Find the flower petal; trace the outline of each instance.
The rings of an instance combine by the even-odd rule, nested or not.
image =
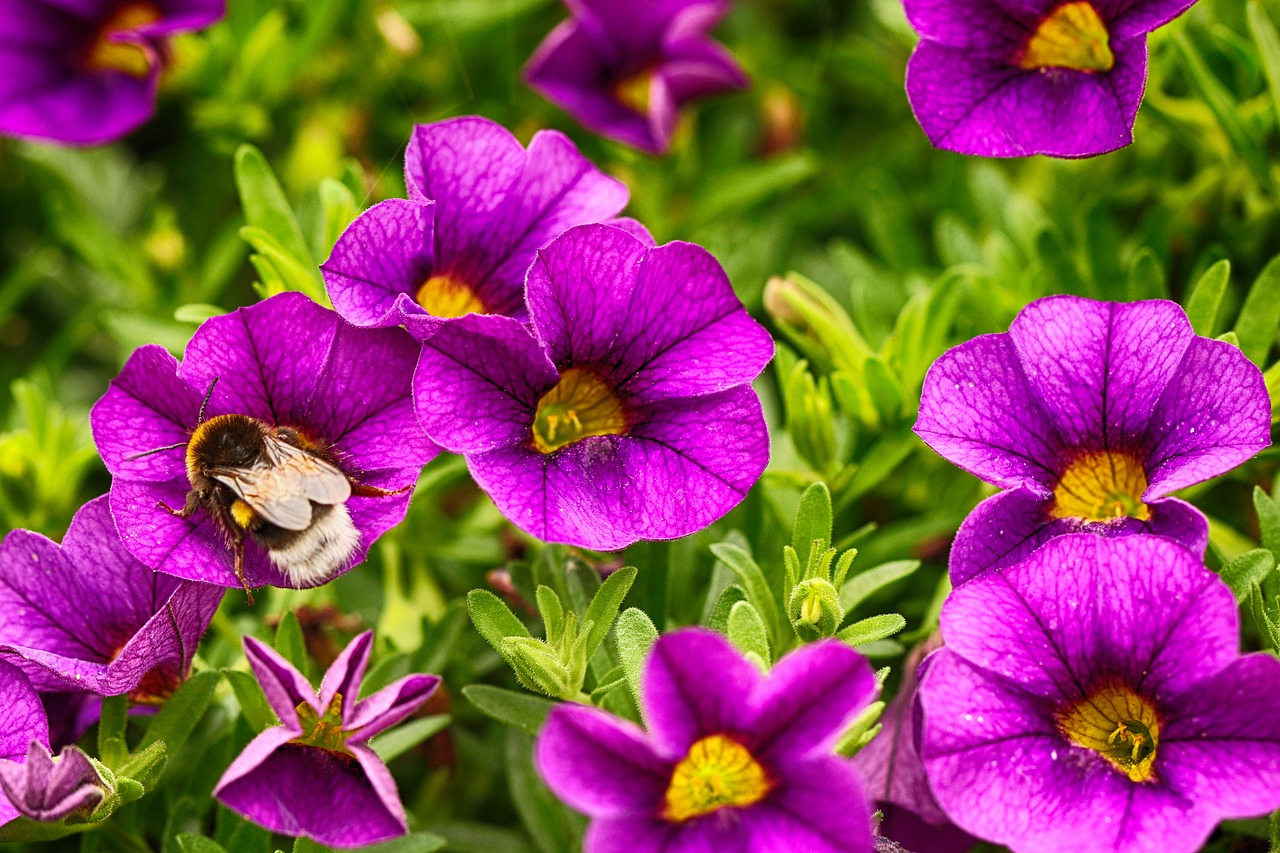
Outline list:
[[[807,853],[872,853],[872,808],[858,773],[849,761],[831,756],[816,756],[802,761],[792,761],[780,766],[781,778],[765,800],[742,812],[742,822],[750,841],[739,849],[771,853],[790,853],[803,850]]]
[[[322,678],[319,694],[319,708],[327,709],[336,695],[341,694],[344,702],[344,719],[349,718],[351,710],[356,706],[361,684],[367,668],[372,649],[373,639],[373,631],[367,630],[353,638],[332,663]]]
[[[353,710],[346,724],[348,729],[356,732],[349,742],[361,743],[395,725],[416,711],[433,695],[441,680],[438,676],[426,674],[412,674],[396,681],[359,702]]]
[[[431,274],[434,262],[434,223],[436,208],[433,202],[392,199],[380,203],[363,212],[340,236],[329,257],[321,267],[334,308],[348,322],[360,327],[387,327],[401,324],[401,302],[409,302],[408,310],[414,311],[416,292]]]
[[[271,647],[253,637],[245,636],[244,641],[245,654],[268,702],[285,728],[292,729],[294,736],[299,732],[297,707],[304,703],[310,706],[322,717],[326,709],[320,705],[316,691],[301,673],[288,661]]]
[[[0,760],[23,762],[33,740],[47,747],[49,742],[48,722],[36,691],[20,669],[0,659]]]

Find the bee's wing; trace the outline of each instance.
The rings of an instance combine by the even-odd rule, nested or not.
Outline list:
[[[311,525],[311,502],[333,505],[345,502],[351,495],[350,481],[340,469],[312,454],[268,436],[265,443],[266,462],[249,469],[215,469],[208,473],[228,486],[266,521],[287,530],[304,531]]]

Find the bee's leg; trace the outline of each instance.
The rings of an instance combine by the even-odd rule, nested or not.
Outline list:
[[[392,496],[406,493],[413,488],[413,484],[394,490],[388,490],[360,483],[354,480],[350,480],[351,484],[352,494],[356,496],[367,497],[381,497]]]
[[[194,489],[186,495],[184,506],[180,510],[176,510],[169,506],[162,500],[157,502],[156,506],[168,512],[172,515],[179,518],[188,518],[196,512],[200,506],[200,500]]]
[[[232,544],[233,556],[233,566],[235,575],[245,592],[247,597],[247,602],[251,607],[254,603],[254,598],[252,590],[248,584],[244,572],[244,565],[245,551],[243,534],[236,538]]]

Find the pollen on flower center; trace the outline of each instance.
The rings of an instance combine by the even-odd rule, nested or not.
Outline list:
[[[537,406],[532,432],[534,445],[540,453],[549,454],[584,437],[626,434],[629,425],[622,402],[608,385],[590,369],[574,367],[564,371],[558,383],[541,397]]]
[[[468,284],[449,274],[444,273],[431,275],[420,287],[416,295],[416,301],[432,316],[442,318],[456,318],[472,314],[486,313],[486,307]]]
[[[765,798],[772,786],[764,770],[744,746],[724,735],[711,735],[694,743],[686,756],[674,768],[664,800],[663,817],[671,821],[680,822],[703,816],[722,808],[750,806]]]
[[[313,707],[307,702],[300,703],[296,708],[303,735],[292,742],[342,753],[348,753],[346,746],[347,736],[344,732],[342,714],[343,698],[340,693],[334,696],[322,717],[317,715]]]
[[[1110,683],[1092,692],[1087,698],[1067,707],[1055,715],[1058,728],[1072,743],[1095,751],[1134,782],[1143,782],[1152,778],[1159,741],[1160,719],[1152,703],[1125,685]]]
[[[151,73],[155,55],[141,45],[130,42],[117,41],[116,36],[162,20],[161,11],[150,2],[133,2],[124,4],[102,25],[92,42],[85,59],[85,69],[92,71],[118,71],[144,80]]]
[[[1150,509],[1141,499],[1148,485],[1144,467],[1138,459],[1127,453],[1102,451],[1082,455],[1073,460],[1062,474],[1054,491],[1054,503],[1050,513],[1055,518],[1080,518],[1091,521],[1105,521],[1127,516],[1147,521],[1151,516]]]
[[[653,73],[649,70],[644,70],[625,77],[612,87],[612,93],[615,99],[624,106],[642,115],[647,115],[649,111],[653,78]]]
[[[1109,34],[1105,24],[1092,4],[1086,0],[1075,0],[1059,6],[1043,18],[1016,58],[1017,67],[1029,70],[1048,68],[1063,68],[1084,71],[1109,71],[1114,67],[1115,59],[1109,44]]]

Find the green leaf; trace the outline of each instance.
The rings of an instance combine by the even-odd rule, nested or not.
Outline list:
[[[142,788],[148,787],[160,776],[167,758],[167,751],[164,743],[158,740],[133,754],[117,771],[117,792],[127,802],[142,795]],[[134,790],[129,790],[129,782],[133,782]]]
[[[415,719],[377,735],[368,742],[370,746],[384,762],[388,762],[417,746],[442,731],[450,725],[451,719],[450,715],[440,714]]]
[[[886,639],[902,630],[906,625],[906,619],[899,614],[894,613],[875,616],[855,622],[838,633],[837,637],[849,645],[856,647],[863,644]]]
[[[113,696],[102,699],[98,731],[98,756],[102,763],[113,770],[118,769],[128,756],[128,748],[125,735],[128,721],[128,701],[126,696]]]
[[[645,662],[653,645],[658,637],[658,632],[649,617],[642,611],[636,608],[627,608],[619,617],[616,624],[616,637],[620,661],[625,672],[629,688],[638,705],[640,700],[640,680]]]
[[[242,714],[256,732],[281,724],[267,701],[257,680],[251,673],[224,668],[223,675],[230,684],[240,706]]]
[[[749,600],[746,592],[738,584],[732,584],[723,591],[717,601],[706,624],[708,628],[723,635],[727,635],[728,629],[728,618],[733,606],[739,602]]]
[[[909,427],[905,426],[881,436],[868,450],[859,461],[858,467],[848,486],[838,492],[835,510],[838,514],[849,508],[853,502],[878,486],[887,478],[899,470],[910,454],[923,445]]]
[[[324,214],[324,227],[323,246],[327,253],[335,244],[343,232],[360,213],[360,209],[350,189],[340,182],[327,177],[319,184],[319,192]]]
[[[174,313],[174,321],[199,325],[209,319],[226,314],[226,310],[215,305],[200,303],[188,303],[177,308]]]
[[[430,832],[414,832],[407,835],[376,844],[360,847],[360,853],[433,853],[445,847],[448,842],[445,838]]]
[[[824,543],[823,547],[830,543],[832,535],[832,506],[830,492],[825,483],[817,482],[808,487],[802,495],[793,526],[792,544],[802,568],[808,565],[815,541],[820,540]]]
[[[1258,628],[1264,636],[1265,643],[1274,651],[1280,652],[1280,628],[1275,610],[1266,600],[1260,586],[1255,584],[1251,589],[1249,599],[1251,613]]]
[[[768,666],[772,661],[767,630],[757,610],[748,601],[739,601],[731,608],[728,620],[728,639],[744,653],[754,653]]]
[[[589,659],[604,641],[615,621],[622,603],[635,580],[638,570],[634,567],[624,567],[610,574],[592,600],[583,618],[585,622],[591,622],[584,649],[586,655]]]
[[[244,226],[239,232],[242,239],[258,252],[257,260],[268,262],[276,275],[272,279],[272,286],[303,293],[318,303],[328,307],[329,301],[321,279],[317,280],[311,268],[287,251],[272,234],[255,226]],[[262,265],[255,263],[255,268],[262,272]]]
[[[553,642],[561,635],[564,627],[564,613],[562,604],[558,595],[550,587],[539,584],[535,591],[535,597],[537,608],[544,621],[548,641]]]
[[[296,216],[267,160],[257,148],[245,143],[236,152],[234,160],[235,180],[246,222],[268,234],[288,254],[297,262],[310,268],[316,267]],[[324,284],[317,267],[316,277],[321,288]]]
[[[176,754],[186,742],[192,732],[202,719],[222,678],[220,670],[207,670],[191,675],[168,700],[151,722],[140,744],[143,748],[159,741],[164,743],[169,754]]]
[[[299,622],[293,610],[286,610],[280,617],[273,644],[274,648],[278,652],[301,673],[311,681],[313,675],[311,661],[307,653],[304,636]]]
[[[1248,597],[1253,586],[1261,584],[1276,568],[1276,559],[1271,551],[1264,549],[1255,549],[1240,555],[1223,566],[1219,573],[1221,578],[1233,592],[1237,602],[1243,602]]]
[[[179,850],[183,853],[227,853],[223,847],[211,839],[206,837],[189,833],[182,833],[175,837]]]
[[[717,559],[734,571],[748,595],[750,601],[758,612],[771,636],[781,637],[780,627],[779,607],[768,582],[759,566],[745,550],[733,544],[723,542],[711,545],[710,549]]]
[[[1130,267],[1128,299],[1132,301],[1167,298],[1168,290],[1164,266],[1150,248],[1144,247],[1137,252]]]
[[[848,578],[840,590],[840,599],[846,613],[850,612],[869,597],[885,587],[914,573],[922,564],[917,560],[900,560],[882,564]]]
[[[1231,266],[1228,260],[1222,259],[1211,266],[1201,277],[1193,289],[1187,302],[1186,311],[1196,334],[1206,337],[1214,337],[1220,333],[1220,319],[1225,294],[1229,283]]]
[[[493,648],[501,652],[502,640],[507,637],[532,637],[524,624],[498,596],[488,590],[474,589],[467,594],[467,608],[472,621],[477,630]]]
[[[1256,0],[1249,0],[1246,7],[1246,16],[1250,32],[1258,46],[1260,56],[1270,92],[1277,121],[1280,122],[1280,37],[1273,23]]]
[[[463,687],[462,694],[469,702],[486,715],[493,719],[531,734],[537,734],[551,709],[557,704],[545,698],[490,685],[476,684]]]
[[[1280,255],[1268,263],[1251,287],[1239,315],[1235,328],[1243,353],[1256,364],[1263,367],[1280,325]]]
[[[1255,487],[1253,494],[1253,501],[1258,520],[1261,533],[1261,546],[1280,558],[1280,507],[1275,500],[1259,487]]]

